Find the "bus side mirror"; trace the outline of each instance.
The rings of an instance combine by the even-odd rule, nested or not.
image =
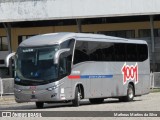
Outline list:
[[[5,61],[6,67],[9,67],[9,61],[11,57],[15,56],[15,52],[12,52],[14,53],[9,53],[11,54],[7,55]]]
[[[62,53],[70,51],[70,48],[65,48],[67,49],[61,49],[56,52],[54,58],[54,64],[58,64],[60,54],[62,54]]]

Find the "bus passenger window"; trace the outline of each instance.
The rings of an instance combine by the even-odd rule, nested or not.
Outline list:
[[[135,44],[127,44],[126,47],[127,56],[125,57],[127,57],[127,61],[137,61],[137,45]]]
[[[82,62],[89,61],[90,59],[88,53],[88,42],[82,41],[77,41],[76,44],[74,55],[74,60],[73,64],[76,64]]]
[[[102,43],[105,45],[103,49],[102,47],[103,55],[103,61],[115,61],[115,57],[114,48],[114,43]]]
[[[137,45],[138,57],[138,61],[143,61],[147,59],[148,57],[148,50],[147,45],[143,44],[139,44]]]
[[[126,61],[126,48],[125,50],[126,46],[125,48],[126,44],[120,43],[116,43],[115,46],[115,53],[116,61]]]

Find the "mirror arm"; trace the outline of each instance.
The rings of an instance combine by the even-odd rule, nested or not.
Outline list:
[[[60,54],[62,54],[62,53],[70,51],[70,48],[65,48],[67,49],[62,49],[56,52],[54,58],[54,64],[58,64]]]
[[[6,56],[5,63],[6,63],[6,67],[9,67],[9,59],[15,55],[15,52],[11,53],[10,54]]]

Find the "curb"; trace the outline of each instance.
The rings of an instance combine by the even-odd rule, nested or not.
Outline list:
[[[10,97],[12,96],[7,97],[9,96],[2,96],[2,98],[0,98],[0,105],[11,103],[16,103],[14,96]]]

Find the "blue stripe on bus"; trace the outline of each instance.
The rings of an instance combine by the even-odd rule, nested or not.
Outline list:
[[[114,76],[112,75],[81,75],[80,78],[83,79],[91,79],[104,78],[112,78]]]

